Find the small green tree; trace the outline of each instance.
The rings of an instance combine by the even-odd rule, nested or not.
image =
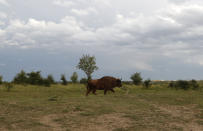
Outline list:
[[[136,74],[135,72],[132,76],[131,74],[131,78],[134,84],[137,85],[141,84],[142,82],[141,73],[136,72]]]
[[[86,79],[88,78],[82,78],[80,81],[81,84],[86,84],[88,80]]]
[[[55,84],[55,82],[54,78],[50,73],[47,77],[47,81],[48,80],[50,84]]]
[[[51,85],[51,83],[49,79],[48,78],[44,78],[46,79],[43,79],[43,85],[47,87],[50,87]]]
[[[67,83],[68,83],[64,74],[62,74],[61,77],[62,85],[67,85]]]
[[[20,70],[22,71],[16,75],[13,80],[14,83],[19,84],[24,84],[28,82],[28,77],[25,71],[24,70]]]
[[[178,80],[176,83],[176,89],[181,89],[188,90],[190,88],[190,84],[189,81],[183,80]]]
[[[145,88],[149,88],[151,85],[152,84],[150,79],[148,79],[143,82],[145,83],[143,83]]]
[[[199,88],[199,85],[196,80],[194,80],[194,79],[190,81],[190,84],[193,90],[195,90]]]
[[[72,83],[77,83],[78,78],[78,74],[75,72],[74,72],[71,77],[70,80],[71,78]]]
[[[31,71],[33,72],[27,73],[28,79],[28,83],[32,85],[43,85],[44,84],[43,81],[43,77],[41,75],[41,71],[35,71],[37,72]]]
[[[96,70],[98,70],[98,67],[96,65],[96,58],[93,56],[87,55],[83,55],[80,59],[80,60],[77,66],[75,66],[79,69],[83,70],[87,76],[87,79],[90,80],[91,78],[92,73]]]
[[[175,88],[175,82],[171,81],[168,85],[169,88]]]
[[[3,76],[0,76],[0,86],[3,82]]]

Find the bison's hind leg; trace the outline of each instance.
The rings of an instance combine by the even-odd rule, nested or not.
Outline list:
[[[86,94],[87,97],[88,95],[91,91],[91,88],[88,88]]]
[[[92,93],[95,95],[96,95],[96,89],[93,89]]]

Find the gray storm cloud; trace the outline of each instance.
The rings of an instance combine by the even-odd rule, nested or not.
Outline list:
[[[113,58],[114,62],[111,66],[102,65],[105,69],[118,71],[127,69],[132,70],[134,69],[152,72],[158,70],[158,68],[154,62],[160,63],[164,59],[174,59],[174,61],[179,61],[184,65],[184,63],[194,65],[203,66],[203,55],[202,51],[203,47],[202,45],[203,39],[202,35],[203,33],[203,5],[198,5],[194,3],[189,5],[182,4],[180,5],[168,5],[165,10],[161,9],[155,12],[149,16],[141,13],[137,14],[130,12],[128,16],[124,13],[115,11],[111,15],[111,19],[105,23],[105,19],[110,18],[107,14],[106,18],[102,12],[104,8],[107,9],[112,7],[111,2],[105,1],[93,1],[88,6],[88,2],[74,1],[53,0],[51,4],[55,7],[65,8],[69,12],[58,20],[37,19],[31,16],[27,19],[23,19],[16,17],[8,18],[9,13],[1,11],[0,14],[0,48],[17,48],[26,50],[31,49],[37,50],[38,49],[42,49],[54,51],[58,51],[70,48],[76,52],[80,52],[83,48],[86,52],[90,52],[102,57],[109,56],[106,60],[110,62]],[[80,2],[87,7],[80,8],[78,4]],[[186,0],[173,0],[173,2],[183,2]],[[100,21],[100,24],[95,27],[94,22]],[[4,19],[9,22],[4,23]],[[101,3],[103,4],[101,8]]]

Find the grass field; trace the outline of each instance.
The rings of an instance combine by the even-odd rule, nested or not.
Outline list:
[[[203,131],[203,91],[198,90],[198,91],[189,90],[187,91],[170,89],[156,85],[149,89],[142,89],[144,88],[129,85],[125,85],[126,90],[120,89],[116,89],[115,93],[108,92],[106,96],[103,95],[103,91],[98,91],[96,96],[91,94],[87,97],[84,95],[86,90],[84,85],[76,84],[77,85],[71,84],[67,86],[55,85],[51,87],[31,86],[23,86],[17,85],[8,93],[2,85],[0,88],[0,131],[9,130],[22,131],[26,130],[37,131],[49,131],[53,130],[60,131],[90,131],[137,131],[152,131],[162,130],[167,131],[175,130],[182,131]]]

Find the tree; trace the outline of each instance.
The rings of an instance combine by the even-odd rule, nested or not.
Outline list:
[[[86,79],[88,78],[82,78],[80,81],[81,84],[86,84],[88,80]]]
[[[169,88],[174,88],[175,86],[175,82],[171,81],[168,85]]]
[[[91,78],[91,74],[96,70],[98,70],[98,67],[96,65],[96,58],[93,56],[87,55],[83,55],[80,59],[80,60],[77,66],[75,66],[79,69],[83,70],[87,76],[87,79],[90,80]]]
[[[54,84],[55,82],[54,78],[50,73],[47,77],[47,81],[48,80],[50,84]]]
[[[136,72],[136,74],[135,72],[132,76],[131,74],[131,79],[132,79],[134,84],[137,85],[141,84],[142,82],[141,73]]]
[[[71,77],[72,78],[70,78],[73,83],[76,83],[78,79],[78,74],[75,72],[74,72]]]
[[[151,81],[152,80],[148,79],[144,81],[144,85],[147,89],[148,88],[151,86]]]
[[[28,83],[32,85],[43,85],[44,84],[43,81],[44,83],[42,76],[41,75],[41,71],[35,71],[37,72],[31,71],[33,72],[27,73],[28,79]]]
[[[189,81],[183,80],[178,80],[176,83],[176,87],[178,90],[178,88],[186,90],[190,88],[190,84]]]
[[[61,80],[63,85],[67,85],[67,81],[65,75],[63,73],[61,76]]]
[[[3,82],[3,76],[0,75],[0,84],[4,83]]]
[[[16,75],[13,80],[14,83],[19,84],[24,84],[28,82],[28,77],[25,71],[24,70],[20,70],[22,71]]]
[[[193,90],[194,88],[194,90],[199,88],[199,85],[196,80],[194,80],[194,79],[190,81],[190,83],[192,87]]]
[[[43,85],[47,87],[50,87],[51,85],[51,83],[49,79],[48,78],[44,78],[46,79],[43,79]]]

